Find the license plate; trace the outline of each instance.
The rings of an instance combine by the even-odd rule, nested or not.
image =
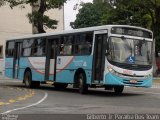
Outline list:
[[[136,84],[137,82],[137,80],[130,80],[130,83]]]

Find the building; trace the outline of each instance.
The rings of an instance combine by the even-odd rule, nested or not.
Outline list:
[[[32,11],[32,9],[30,5],[26,6],[26,8],[22,8],[16,7],[12,9],[8,6],[7,5],[0,7],[0,17],[1,15],[0,22],[0,58],[3,58],[4,54],[4,50],[5,40],[12,37],[20,36],[30,34],[32,34],[32,24],[30,24],[28,19],[26,15],[28,14],[26,13],[31,13]],[[55,19],[59,21],[57,27],[58,28],[54,30],[52,29],[46,29],[47,32],[52,32],[59,31],[64,29],[64,12],[63,8],[61,9],[55,9],[48,12],[46,14],[50,16],[50,17]]]

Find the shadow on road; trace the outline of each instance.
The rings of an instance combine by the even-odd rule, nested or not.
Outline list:
[[[90,89],[89,89],[86,95],[85,93],[83,96],[92,96],[107,97],[125,97],[138,96],[142,96],[146,94],[144,93],[143,93],[137,92],[139,93],[134,92],[134,93],[130,91],[128,91],[124,89],[124,92],[121,94],[116,94],[112,91],[108,91],[101,88],[93,89],[94,88]],[[55,92],[71,94],[79,94],[78,91],[78,89],[72,88],[71,87],[61,90],[63,89],[58,90],[53,87],[55,86],[43,85],[38,88],[31,88],[34,89],[39,91],[52,92],[50,91]],[[7,85],[3,85],[3,87],[7,86],[8,87],[13,87],[26,88],[24,85],[22,84],[17,84],[19,85],[15,84],[5,84]],[[29,88],[27,88],[27,89],[31,89]]]

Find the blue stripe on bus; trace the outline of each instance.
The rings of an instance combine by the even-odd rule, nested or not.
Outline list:
[[[67,83],[73,83],[74,81],[74,75],[76,71],[78,68],[82,68],[85,71],[86,75],[87,84],[90,84],[91,82],[91,77],[92,71],[91,73],[92,67],[92,62],[93,56],[76,56],[72,61],[65,69],[61,70],[61,72],[57,72],[56,75],[56,82]]]
[[[91,82],[92,66],[92,60],[93,56],[76,56],[68,66],[64,69],[60,70],[62,72],[57,72],[56,75],[56,81],[58,82],[69,83],[73,83],[74,81],[74,75],[77,69],[80,68],[84,69],[86,76],[87,84],[90,84]],[[39,73],[36,68],[33,68],[33,67],[29,61],[28,62],[28,57],[21,57],[19,63],[19,70],[18,79],[23,80],[23,78],[25,70],[27,67],[31,69],[32,75],[33,82],[34,81],[42,81],[46,80],[43,78],[45,77],[44,74]],[[6,63],[8,63],[8,65],[6,65],[6,68],[5,75],[11,78],[12,78],[13,74],[13,69],[12,71],[13,63],[13,58],[6,58]],[[53,75],[50,75],[49,78],[51,80],[53,80]]]
[[[5,58],[5,76],[11,78],[13,77],[13,58]]]

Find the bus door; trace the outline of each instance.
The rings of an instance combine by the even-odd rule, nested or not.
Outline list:
[[[15,50],[13,62],[13,78],[18,78],[19,71],[20,67],[19,69],[20,62],[21,52],[22,54],[21,50],[22,52],[22,42],[16,42],[15,45]]]
[[[46,68],[45,66],[46,70],[44,71],[46,71],[45,76],[45,80],[50,80],[55,81],[56,75],[56,65],[57,51],[57,46],[59,39],[60,38],[50,38],[52,39],[48,39],[47,47],[47,51],[46,64]]]
[[[99,31],[95,31],[94,36],[95,40],[94,49],[93,57],[94,55],[93,64],[93,82],[96,81],[98,81],[100,83],[103,79],[104,74],[105,62],[105,54],[107,39],[107,30],[103,30]]]

